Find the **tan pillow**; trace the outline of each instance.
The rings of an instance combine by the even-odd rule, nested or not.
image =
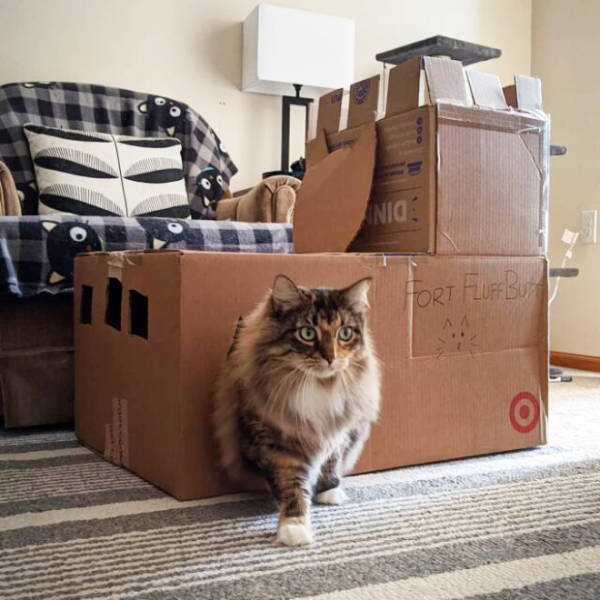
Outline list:
[[[2,162],[0,162],[0,216],[21,216],[21,207],[16,187],[11,173],[7,166]]]
[[[232,198],[223,198],[217,203],[216,216],[217,220],[229,220],[249,222],[260,222],[293,223],[293,211],[297,192],[300,188],[302,181],[293,177],[283,175],[270,177],[262,181],[251,190],[244,195]]]

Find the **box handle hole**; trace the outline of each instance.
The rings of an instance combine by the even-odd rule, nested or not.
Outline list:
[[[92,286],[86,285],[81,285],[80,310],[80,324],[92,324],[92,310],[93,290]]]
[[[108,281],[107,290],[107,300],[105,318],[105,322],[112,327],[119,331],[121,330],[121,314],[122,292],[122,284],[118,279],[110,277]]]
[[[130,290],[129,295],[130,317],[130,333],[141,337],[148,340],[148,297],[134,290]]]

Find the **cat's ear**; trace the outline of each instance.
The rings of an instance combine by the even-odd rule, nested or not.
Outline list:
[[[271,297],[274,310],[287,310],[298,306],[304,302],[304,296],[302,292],[291,279],[284,275],[277,275],[273,283]]]
[[[341,291],[342,294],[347,305],[357,310],[365,310],[369,308],[368,293],[372,281],[372,277],[367,277],[358,281]]]

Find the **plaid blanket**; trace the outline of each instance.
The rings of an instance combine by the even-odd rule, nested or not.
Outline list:
[[[6,217],[0,219],[0,295],[28,297],[44,292],[56,293],[71,290],[73,282],[73,260],[77,252],[172,248],[198,250],[281,253],[292,253],[292,229],[290,225],[200,220],[183,220],[147,217],[84,217],[65,215]]]
[[[229,185],[230,178],[238,171],[216,133],[201,116],[187,105],[165,97],[96,85],[53,82],[32,82],[28,83],[13,83],[0,86],[0,159],[7,164],[15,180],[23,204],[23,214],[37,214],[37,192],[33,167],[22,127],[27,122],[49,126],[143,137],[176,136],[183,144],[182,154],[185,180],[191,209],[194,218],[214,219],[216,204]]]

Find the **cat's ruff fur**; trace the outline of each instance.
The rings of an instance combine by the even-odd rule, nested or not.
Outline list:
[[[233,480],[252,481],[264,476],[281,504],[278,539],[289,546],[311,542],[309,506],[312,497],[325,504],[338,504],[347,498],[339,486],[340,477],[352,469],[368,436],[370,425],[378,416],[381,377],[364,316],[368,307],[367,294],[370,281],[363,280],[344,290],[312,290],[297,286],[287,278],[280,276],[275,281],[273,291],[240,323],[235,342],[219,379],[215,399],[214,425],[221,465]],[[310,312],[320,339],[305,347],[289,332],[297,329]],[[353,344],[344,344],[331,336],[330,331],[337,331],[349,321],[357,330]]]

